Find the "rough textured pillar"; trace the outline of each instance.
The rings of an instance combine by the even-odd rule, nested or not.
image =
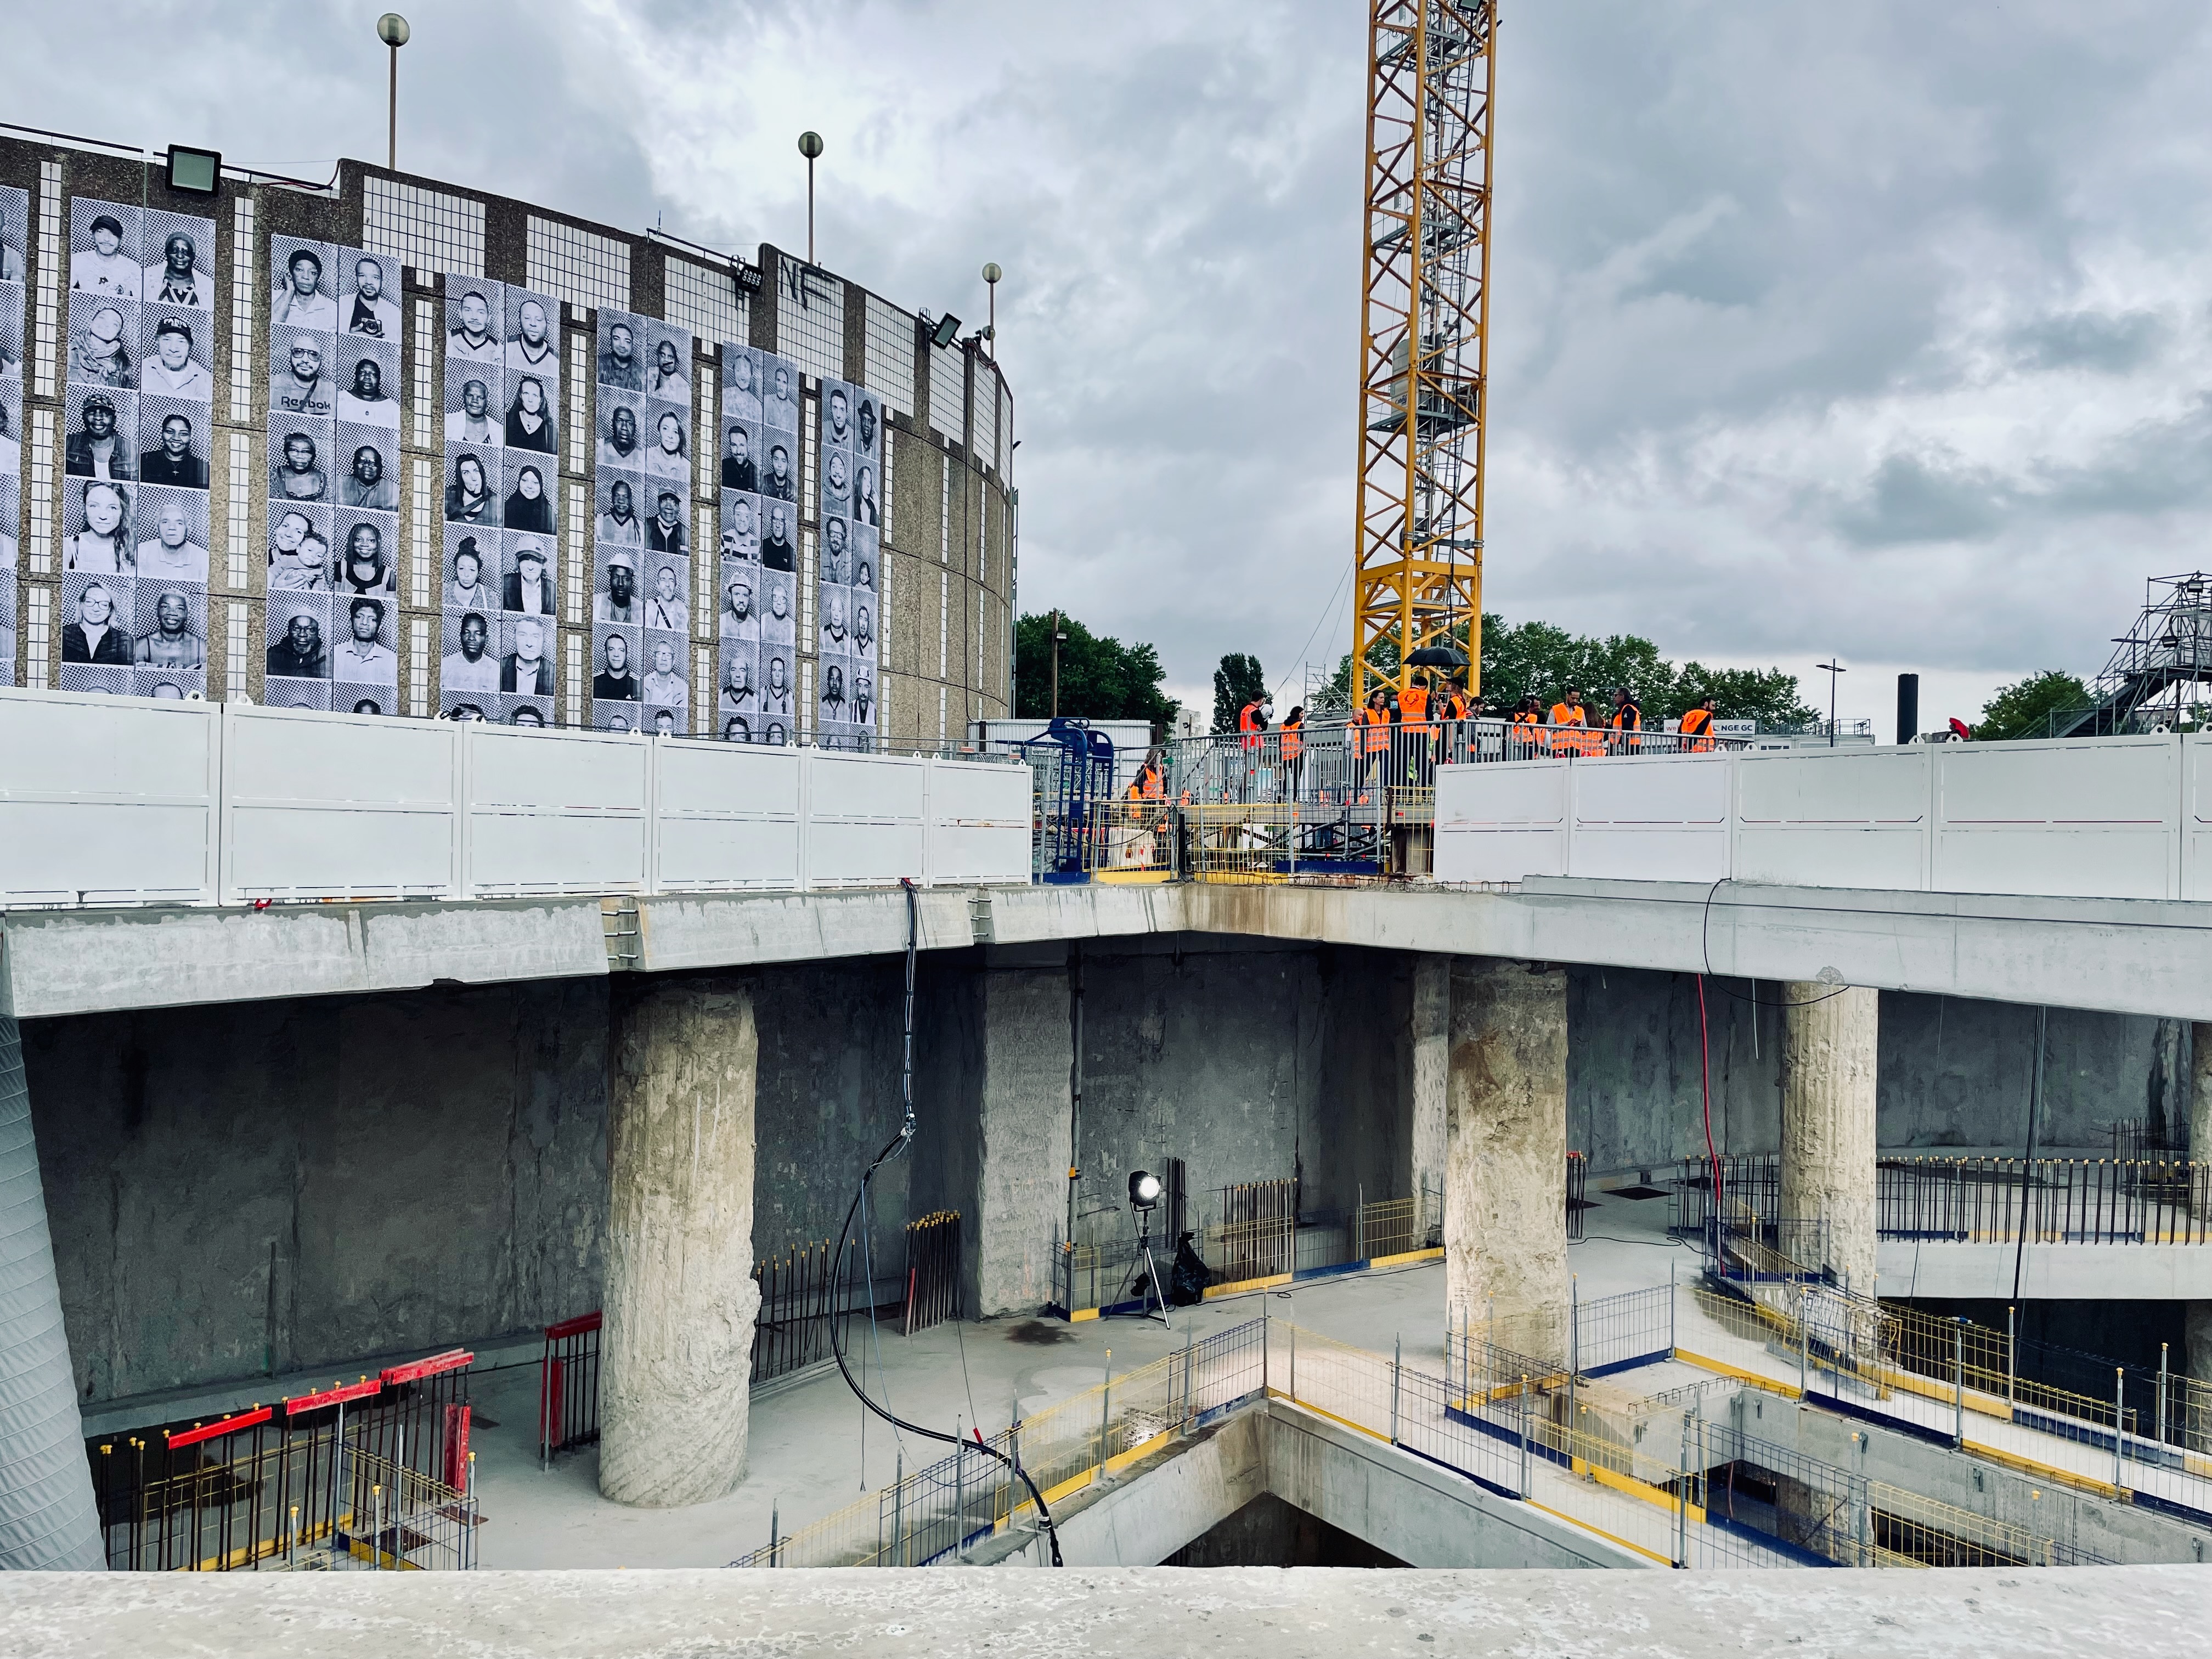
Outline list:
[[[1808,981],[1784,982],[1781,1133],[1781,1204],[1783,1218],[1826,1222],[1826,1265],[1862,1295],[1875,1292],[1877,1147],[1876,1075],[1879,997],[1876,990]]]
[[[2190,1089],[2186,1108],[2189,1158],[2195,1162],[2212,1162],[2212,1023],[2195,1023],[2191,1029]],[[2212,1385],[2212,1301],[2188,1303],[2184,1312],[2187,1373],[2198,1381]]]
[[[82,1434],[33,1128],[17,1022],[0,1015],[0,1570],[104,1568],[106,1562]]]
[[[1458,957],[1449,967],[1449,1036],[1444,1224],[1449,1305],[1454,1322],[1492,1330],[1499,1345],[1536,1358],[1558,1359],[1566,1353],[1568,1293],[1565,1200],[1566,1133],[1566,976],[1564,970],[1511,961]]]
[[[1450,957],[1425,953],[1415,957],[1412,975],[1410,1020],[1411,1080],[1410,1192],[1417,1199],[1432,1190],[1442,1192],[1445,1180],[1451,1009]]]
[[[620,1011],[609,1121],[610,1208],[600,1394],[599,1489],[610,1499],[639,1506],[672,1507],[725,1496],[742,1480],[746,1463],[750,1349],[759,1295],[751,1276],[757,1040],[750,991],[725,981],[696,981],[653,988]]]
[[[1069,976],[1065,967],[991,967],[979,975],[973,1089],[975,1111],[963,1225],[969,1268],[966,1312],[970,1318],[1037,1310],[1053,1299],[1054,1255],[1066,1227],[1073,1054]]]

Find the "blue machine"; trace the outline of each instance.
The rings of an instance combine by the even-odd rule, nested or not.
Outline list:
[[[1104,810],[1113,799],[1114,750],[1110,737],[1079,720],[1054,716],[1043,734],[1018,745],[1035,774],[1038,814],[1037,878],[1043,883],[1064,884],[1086,883],[1101,848],[1095,841],[1107,833]]]

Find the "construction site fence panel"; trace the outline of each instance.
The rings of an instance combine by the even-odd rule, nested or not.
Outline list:
[[[2212,732],[2014,742],[1724,750],[1654,762],[1648,751],[1511,759],[1498,766],[1443,763],[1435,770],[1435,876],[1449,882],[1516,882],[1534,876],[1775,884],[1914,891],[2164,899],[2212,897]]]
[[[521,730],[477,722],[364,720],[349,714],[0,689],[0,753],[9,757],[9,787],[0,798],[0,908],[208,905],[328,900],[457,900],[568,894],[672,894],[933,884],[1024,883],[1030,879],[1031,801],[1028,769],[1005,761],[864,755],[566,730]]]
[[[284,1403],[252,1409],[210,1424],[171,1425],[87,1443],[110,1568],[117,1571],[466,1570],[476,1565],[474,1479],[465,1370],[457,1369],[380,1388],[368,1382],[335,1393],[356,1396],[294,1413]]]
[[[1938,1243],[2012,1243],[2025,1236],[2031,1243],[2212,1244],[2212,1165],[2179,1159],[2018,1158],[1926,1155],[1883,1158],[1878,1163],[1876,1225],[1881,1237]],[[1776,1218],[1780,1209],[1780,1167],[1776,1153],[1705,1159],[1685,1158],[1676,1182],[1672,1225],[1679,1237],[1697,1237],[1711,1230],[1715,1179],[1731,1217]]]

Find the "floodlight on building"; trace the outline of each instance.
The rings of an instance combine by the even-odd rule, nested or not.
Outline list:
[[[220,152],[172,144],[167,150],[167,177],[170,190],[200,195],[216,195],[219,187],[222,162]]]
[[[948,347],[957,340],[961,324],[959,319],[949,313],[937,322],[932,334],[932,343],[938,348]]]

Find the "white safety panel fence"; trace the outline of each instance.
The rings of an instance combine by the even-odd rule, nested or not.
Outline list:
[[[2212,897],[2212,733],[2107,738],[1717,754],[1694,757],[1556,758],[1437,769],[1434,873],[1442,881],[1514,881],[1540,875],[1699,882],[1731,879],[1784,884],[1991,894],[2148,898]]]
[[[906,877],[924,884],[1027,883],[1030,878],[1030,775],[1026,766],[749,747],[708,741],[410,720],[208,702],[168,702],[0,688],[0,907],[236,904],[297,900],[453,900],[570,894],[727,892],[890,885]]]

